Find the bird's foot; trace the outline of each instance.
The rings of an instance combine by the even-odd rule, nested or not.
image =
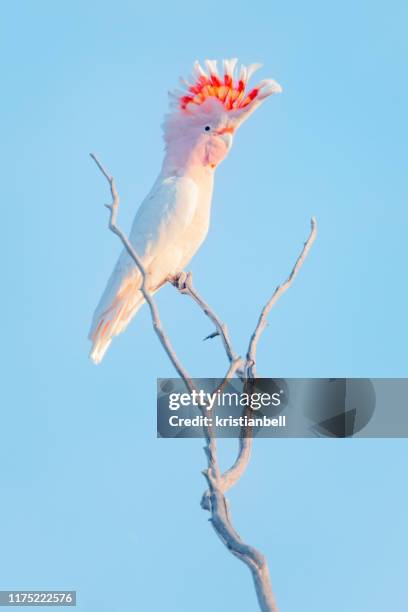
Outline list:
[[[192,276],[190,272],[187,272],[183,271],[179,273],[168,279],[180,292],[186,292],[188,289],[190,281]]]

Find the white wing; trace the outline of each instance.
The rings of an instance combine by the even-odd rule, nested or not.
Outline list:
[[[130,234],[130,239],[136,251],[142,259],[145,269],[149,269],[153,261],[170,248],[175,247],[179,242],[182,235],[191,224],[197,208],[198,194],[198,188],[195,182],[190,178],[173,176],[160,181],[152,190],[140,207],[136,215]]]
[[[173,273],[178,260],[182,254],[182,243],[181,238],[191,224],[197,208],[198,196],[198,188],[195,182],[187,177],[168,177],[157,181],[137,212],[129,237],[136,252],[140,257],[145,269],[152,273],[153,291],[166,279],[167,275]],[[101,360],[113,337],[123,331],[144,301],[140,292],[141,276],[136,266],[126,250],[123,250],[95,312],[89,335],[94,344],[90,356],[96,363]]]

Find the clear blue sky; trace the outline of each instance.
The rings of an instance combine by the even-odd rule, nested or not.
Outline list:
[[[263,62],[262,76],[278,79],[285,93],[267,101],[238,134],[232,152],[217,172],[212,226],[207,241],[192,263],[197,286],[228,324],[238,351],[243,352],[261,305],[288,272],[309,229],[309,217],[317,215],[319,238],[296,283],[272,314],[259,351],[259,370],[266,376],[407,376],[406,273],[407,198],[407,6],[404,1],[282,2],[223,3],[106,1],[10,2],[2,6],[1,31],[2,206],[3,368],[0,461],[0,589],[78,589],[79,609],[88,612],[183,611],[246,612],[257,608],[248,570],[223,549],[198,504],[205,484],[200,472],[205,462],[200,441],[155,439],[155,377],[174,374],[152,332],[145,308],[122,338],[115,341],[103,365],[95,368],[88,360],[87,332],[92,312],[121,246],[107,230],[106,186],[87,155],[94,150],[116,176],[122,197],[121,222],[126,229],[158,171],[162,156],[160,124],[167,107],[166,92],[198,59],[237,56],[244,62]],[[406,440],[354,440],[264,440],[256,443],[251,468],[230,496],[237,529],[268,556],[281,612],[406,612],[407,536]],[[201,342],[212,329],[207,320],[170,287],[158,297],[163,318],[184,362],[195,376],[220,376],[227,364],[218,342]],[[222,461],[231,460],[234,444],[226,442]]]

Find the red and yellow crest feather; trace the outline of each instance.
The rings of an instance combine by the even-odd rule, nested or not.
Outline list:
[[[170,93],[173,100],[173,105],[184,111],[193,110],[194,106],[200,106],[210,98],[219,100],[227,111],[243,109],[256,99],[261,100],[271,94],[281,92],[281,87],[273,80],[260,81],[259,85],[247,91],[246,86],[252,74],[259,68],[261,64],[252,64],[247,67],[243,65],[240,68],[237,79],[235,76],[237,59],[223,60],[223,75],[218,73],[216,60],[205,60],[207,72],[203,69],[198,61],[195,62],[193,74],[189,82],[184,79],[180,79],[184,91],[177,90]]]

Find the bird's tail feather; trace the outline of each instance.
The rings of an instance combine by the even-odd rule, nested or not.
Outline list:
[[[116,298],[108,309],[104,311],[92,325],[89,337],[92,342],[92,347],[90,353],[90,359],[96,364],[100,363],[104,356],[114,336],[123,332],[126,328],[130,321],[142,305],[144,300],[141,294],[135,298],[133,290],[130,295],[125,292]]]

